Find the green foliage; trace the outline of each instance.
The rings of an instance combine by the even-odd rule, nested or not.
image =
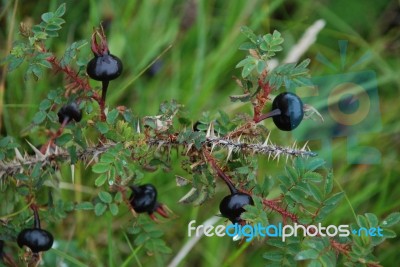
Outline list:
[[[44,41],[51,38],[58,37],[58,31],[63,28],[60,26],[66,22],[62,17],[64,14],[67,6],[63,4],[54,12],[48,12],[41,15],[42,21],[40,24],[35,25],[31,28],[26,28],[26,25],[21,25],[20,34],[26,38],[24,41],[20,41],[14,44],[14,46],[9,55],[4,62],[8,64],[8,70],[12,71],[19,67],[24,61],[27,61],[28,65],[25,75],[26,80],[30,75],[36,80],[40,78],[43,74],[43,69],[52,69],[51,63],[47,59],[53,55],[47,52],[44,45]],[[37,121],[44,120],[43,114],[41,117],[37,117]]]
[[[275,88],[279,88],[284,85],[286,89],[287,88],[294,88],[304,86],[310,86],[312,85],[309,74],[309,71],[307,67],[311,60],[307,59],[298,64],[292,63],[282,64],[274,69],[270,72],[267,79],[270,85]]]

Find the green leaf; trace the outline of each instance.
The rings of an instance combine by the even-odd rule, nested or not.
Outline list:
[[[257,49],[257,45],[253,43],[249,42],[244,42],[246,43],[241,44],[238,49],[240,50],[244,50]]]
[[[55,145],[62,146],[64,145],[73,139],[73,135],[69,133],[66,133],[57,138],[55,142],[57,144]]]
[[[112,202],[112,198],[113,199],[111,194],[107,192],[103,191],[100,191],[98,194],[99,197],[101,201],[108,204]]]
[[[99,162],[101,163],[95,163],[97,164],[93,165],[92,170],[94,173],[104,173],[110,170],[111,165],[109,164],[103,163]]]
[[[42,15],[41,17],[43,21],[47,23],[54,17],[54,13],[52,12],[48,12],[43,14]]]
[[[251,72],[255,69],[256,65],[254,63],[250,63],[246,65],[245,65],[242,70],[242,73],[241,74],[243,78],[245,78],[250,75]]]
[[[101,216],[106,211],[107,207],[107,205],[103,203],[100,202],[95,205],[95,210],[94,208],[95,213],[97,216]]]
[[[299,261],[311,259],[317,259],[319,254],[319,252],[313,249],[310,249],[302,251],[295,256],[295,260]]]
[[[335,205],[339,203],[342,199],[344,196],[344,192],[339,192],[335,194],[326,200],[324,201],[324,205],[328,206],[329,205]]]
[[[394,212],[389,215],[381,222],[381,226],[386,227],[390,227],[395,225],[399,223],[400,221],[400,212]]]
[[[320,168],[321,167],[325,165],[325,160],[324,160],[320,158],[316,158],[311,160],[306,163],[306,169],[309,171],[313,171]]]
[[[45,32],[39,32],[35,34],[35,38],[38,40],[43,40],[47,39],[48,34]]]
[[[103,153],[103,155],[102,155],[100,160],[101,162],[110,164],[116,161],[117,157],[116,159],[116,154],[112,153],[111,154],[108,150],[108,152]]]
[[[119,190],[114,197],[114,201],[118,203],[121,203],[123,201],[123,197],[121,192]]]
[[[369,223],[369,226],[372,227],[377,227],[379,223],[378,217],[375,214],[371,213],[365,213],[365,217],[366,217]]]
[[[109,206],[110,211],[113,216],[116,216],[118,214],[119,210],[118,205],[115,203],[111,203]]]
[[[240,30],[241,30],[242,34],[244,34],[252,43],[257,44],[258,37],[257,39],[257,37],[251,29],[246,26],[242,26]]]
[[[104,173],[103,173],[98,177],[97,177],[95,181],[95,185],[98,187],[102,186],[106,181],[107,179],[107,175]]]
[[[64,3],[60,5],[54,13],[55,18],[56,17],[60,17],[64,15],[66,10],[66,4]]]
[[[323,176],[321,174],[314,172],[308,172],[303,175],[303,179],[311,182],[317,183],[322,181],[323,180]]]
[[[107,114],[107,123],[111,124],[115,124],[114,123],[119,114],[118,110],[117,109],[113,109],[112,111]]]
[[[258,60],[257,65],[257,72],[260,74],[266,69],[267,65],[267,63],[266,62],[262,60]]]
[[[383,228],[382,233],[385,238],[395,238],[397,236],[395,232],[389,229],[384,229]]]
[[[96,124],[95,125],[98,130],[101,134],[104,134],[108,132],[109,130],[109,125],[108,127],[107,123],[103,122],[96,122]]]
[[[324,189],[325,195],[326,195],[330,194],[333,188],[333,174],[331,170],[327,175],[326,178]]]
[[[39,110],[44,111],[45,111],[51,107],[51,101],[48,99],[44,99],[44,101],[43,99],[39,105]]]
[[[89,202],[82,202],[75,205],[75,210],[93,210],[94,206],[93,207],[93,203]]]
[[[263,254],[263,258],[267,259],[268,260],[277,262],[281,262],[284,256],[282,251],[270,251],[272,252],[267,252]]]
[[[244,67],[245,66],[251,64],[255,64],[256,61],[257,60],[252,57],[249,56],[239,62],[235,67],[236,68]]]
[[[42,111],[38,111],[40,112],[37,112],[33,118],[33,122],[34,124],[38,124],[42,123],[45,119],[47,114],[45,113],[47,112]]]
[[[312,183],[308,183],[308,187],[309,191],[314,198],[315,199],[320,203],[322,202],[323,197],[322,193],[319,188],[319,187]]]
[[[46,34],[48,30],[49,31],[56,31],[61,29],[62,27],[60,25],[56,24],[49,24],[46,28]]]

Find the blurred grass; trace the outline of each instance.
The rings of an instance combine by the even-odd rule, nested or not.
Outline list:
[[[321,18],[326,19],[327,25],[305,56],[312,59],[311,72],[314,77],[333,73],[314,59],[317,53],[325,55],[336,66],[340,66],[337,40],[349,40],[348,61],[354,62],[369,50],[373,56],[358,68],[373,70],[377,73],[382,124],[382,130],[374,133],[364,133],[361,137],[361,145],[375,147],[382,153],[381,162],[373,165],[349,165],[346,160],[347,138],[332,139],[333,169],[337,182],[346,193],[350,203],[343,201],[326,223],[346,224],[354,221],[351,206],[358,215],[369,211],[375,213],[382,219],[391,212],[399,210],[400,204],[399,168],[400,132],[398,96],[400,85],[398,70],[400,66],[399,55],[399,4],[395,1],[330,1],[296,0],[288,1],[274,0],[226,1],[218,0],[196,1],[158,0],[142,1],[102,0],[81,1],[73,0],[67,2],[66,24],[59,38],[51,42],[52,49],[60,56],[66,46],[77,39],[89,39],[93,27],[104,21],[109,22],[108,35],[111,52],[121,57],[124,63],[124,71],[121,78],[111,82],[108,101],[109,106],[126,105],[140,116],[156,114],[160,103],[173,98],[184,104],[191,118],[196,121],[203,111],[211,110],[211,117],[217,116],[217,110],[222,109],[232,114],[236,112],[251,112],[250,107],[230,103],[228,95],[240,93],[232,78],[241,74],[234,67],[244,54],[236,48],[245,39],[239,32],[240,25],[247,25],[259,33],[266,33],[276,29],[282,32],[286,41],[284,55],[314,21]],[[132,237],[125,234],[123,228],[133,223],[127,210],[122,209],[117,219],[104,216],[100,220],[89,212],[74,212],[60,225],[52,225],[53,231],[60,240],[60,247],[45,254],[47,258],[65,258],[69,266],[85,266],[79,264],[85,263],[91,266],[133,266],[154,266],[154,258],[146,255],[144,249],[134,247]],[[176,254],[187,239],[187,223],[194,219],[199,223],[217,212],[219,200],[227,193],[219,187],[215,198],[198,207],[177,205],[177,200],[186,193],[186,188],[176,188],[174,174],[186,175],[176,163],[170,173],[157,172],[148,175],[144,180],[153,182],[159,189],[159,199],[173,210],[178,217],[164,222],[158,225],[166,234],[165,239]],[[24,81],[22,70],[7,74],[5,79],[4,118],[0,133],[18,137],[23,129],[27,127],[40,102],[49,90],[62,85],[62,78],[50,74],[40,81]],[[261,256],[266,250],[264,244],[256,244],[246,247],[233,243],[227,238],[205,238],[198,243],[180,266],[258,266],[264,263]],[[10,24],[18,25],[21,20],[27,23],[38,23],[40,14],[56,8],[62,1],[19,1],[14,19],[12,15],[14,1],[1,0],[0,19],[0,57],[7,55],[6,47],[8,35],[16,39],[15,32],[9,32]],[[61,190],[60,197],[78,202],[91,199],[95,193],[93,174],[78,164],[73,190]],[[379,247],[376,253],[384,266],[394,266],[399,263],[397,254],[400,243],[399,238],[385,242]],[[162,69],[154,76],[145,75],[135,78],[150,63],[161,54]],[[270,162],[261,167],[259,177],[280,172],[285,164]],[[273,131],[273,141],[286,145],[293,135]],[[38,145],[43,138],[36,133],[23,137]],[[68,167],[62,173],[63,181],[70,184],[70,172]],[[311,149],[321,149],[319,142],[311,142]],[[81,52],[91,57],[87,45]],[[91,188],[93,193],[82,190],[83,186]],[[93,82],[93,86],[99,87],[99,83]]]

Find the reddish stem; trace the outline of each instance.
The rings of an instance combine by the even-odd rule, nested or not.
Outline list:
[[[210,153],[206,150],[203,151],[204,155],[209,163],[210,163],[212,167],[217,173],[220,178],[225,182],[229,189],[232,195],[233,194],[234,194],[238,192],[238,191],[233,184],[232,179],[226,174],[222,171],[222,170],[217,164],[215,160]]]
[[[269,82],[264,82],[265,79],[267,75],[267,71],[265,69],[262,74],[260,76],[258,80],[258,84],[261,89],[259,93],[257,94],[256,99],[257,97],[257,102],[254,106],[254,112],[253,121],[257,123],[263,120],[259,118],[262,116],[262,111],[272,89],[269,84]]]
[[[51,56],[46,59],[50,64],[51,62],[53,69],[57,72],[61,71],[65,73],[67,78],[73,85],[75,87],[81,88],[86,91],[92,91],[92,89],[89,84],[87,78],[80,77],[76,71],[70,67],[68,66],[62,66],[55,56]],[[46,52],[48,51],[44,51],[42,52]]]

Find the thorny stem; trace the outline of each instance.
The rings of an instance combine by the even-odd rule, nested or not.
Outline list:
[[[254,105],[254,113],[253,120],[256,124],[257,123],[263,120],[259,118],[262,116],[262,111],[265,105],[265,104],[269,97],[269,95],[272,89],[270,86],[268,81],[264,82],[264,81],[267,76],[267,70],[265,69],[261,74],[258,80],[258,84],[261,89],[259,93],[258,93],[256,97],[257,101]]]
[[[47,58],[47,61],[52,64],[53,68],[56,72],[61,71],[65,73],[67,77],[68,81],[69,80],[84,90],[91,90],[91,89],[87,80],[83,79],[80,77],[78,75],[73,69],[68,66],[62,66],[56,58],[55,56],[51,56]]]

